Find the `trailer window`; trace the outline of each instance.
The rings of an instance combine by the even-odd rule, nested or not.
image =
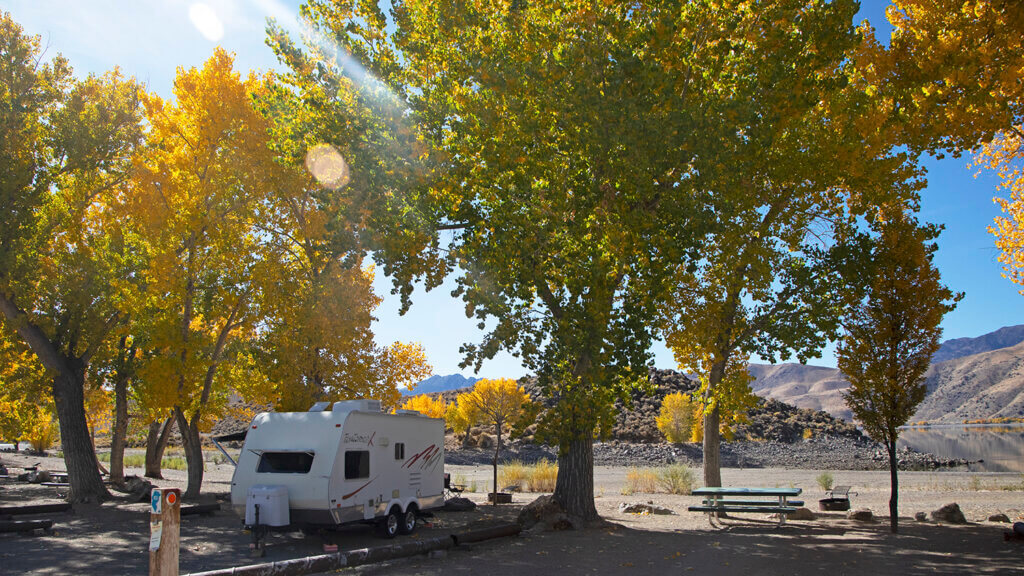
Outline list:
[[[369,451],[345,451],[345,479],[353,479],[368,478],[370,474],[370,456]]]
[[[302,474],[310,472],[314,455],[312,452],[263,452],[260,456],[257,472],[264,473],[298,473]]]
[[[404,443],[395,443],[395,460],[403,460],[405,457]]]

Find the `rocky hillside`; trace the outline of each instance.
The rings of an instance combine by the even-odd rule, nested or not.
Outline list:
[[[1024,417],[1024,341],[1014,346],[955,359],[932,365],[926,376],[928,395],[910,421],[960,423],[966,420],[999,418],[1006,417],[1017,418]]]
[[[736,440],[795,442],[804,438],[805,430],[809,430],[808,436],[842,436],[856,439],[861,437],[860,432],[852,425],[820,411],[799,408],[774,400],[761,399],[758,404],[749,414],[749,422],[737,428]],[[651,370],[651,387],[648,391],[636,390],[628,403],[618,402],[616,407],[617,417],[612,432],[612,439],[620,442],[641,443],[658,443],[664,441],[664,436],[657,430],[655,420],[665,396],[676,392],[691,393],[697,388],[697,383],[681,373],[670,370]],[[531,398],[542,403],[547,401],[533,378],[519,381]],[[473,433],[473,444],[491,442],[483,435],[488,433],[487,428],[480,428]],[[456,395],[464,389],[440,393],[449,402],[454,401]]]

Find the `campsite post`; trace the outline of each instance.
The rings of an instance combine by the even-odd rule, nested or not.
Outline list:
[[[179,562],[180,512],[181,489],[167,489],[153,488],[151,495],[151,510],[150,521],[151,535],[149,549],[149,576],[178,576]]]

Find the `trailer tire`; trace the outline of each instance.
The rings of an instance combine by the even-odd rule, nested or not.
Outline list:
[[[379,525],[381,534],[384,538],[390,539],[395,537],[399,532],[401,526],[400,513],[400,509],[393,507],[382,520]]]
[[[399,528],[399,533],[406,535],[411,534],[415,531],[417,518],[417,508],[415,504],[410,504],[401,518],[401,522]]]

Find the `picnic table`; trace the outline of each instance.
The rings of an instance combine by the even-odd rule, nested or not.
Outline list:
[[[692,491],[693,495],[706,496],[701,506],[689,506],[688,511],[707,512],[711,521],[715,512],[736,513],[779,513],[779,527],[785,524],[786,514],[795,512],[798,506],[802,506],[804,502],[790,499],[801,494],[801,488],[741,487],[702,487]]]

